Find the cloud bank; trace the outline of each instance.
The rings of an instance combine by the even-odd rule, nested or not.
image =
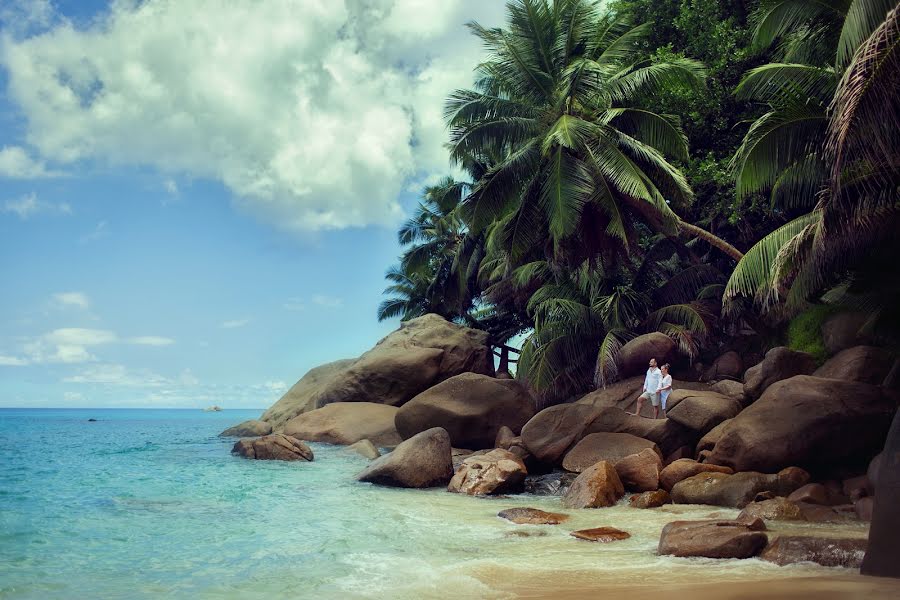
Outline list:
[[[109,165],[149,166],[170,177],[186,176],[218,180],[231,191],[236,203],[264,220],[295,231],[395,224],[403,215],[397,198],[414,178],[447,171],[442,103],[452,89],[469,85],[481,48],[462,25],[473,18],[488,24],[499,24],[504,4],[466,0],[274,0],[190,1],[115,1],[109,11],[86,30],[57,17],[45,32],[25,38],[4,31],[0,59],[9,76],[8,94],[25,115],[27,144],[41,155],[29,161],[29,169],[46,169],[44,161],[64,166],[83,161]]]

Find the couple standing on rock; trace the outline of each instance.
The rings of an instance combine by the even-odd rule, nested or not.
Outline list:
[[[661,404],[663,411],[663,415],[665,418],[666,404],[667,400],[672,389],[672,378],[669,372],[669,363],[664,364],[661,368],[657,368],[657,363],[655,358],[651,358],[649,362],[649,367],[645,379],[642,393],[637,400],[636,410],[632,415],[640,416],[644,400],[649,400],[654,408],[654,419],[658,418]]]

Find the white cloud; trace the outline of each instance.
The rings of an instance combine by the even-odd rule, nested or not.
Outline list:
[[[8,146],[0,149],[0,177],[14,178],[19,179],[34,179],[59,176],[57,172],[48,170],[44,162],[35,160],[22,148],[18,146]]]
[[[222,323],[220,327],[227,329],[239,328],[247,325],[251,320],[247,318],[241,319],[229,320]]]
[[[0,6],[0,28],[20,35],[49,26],[54,19],[54,11],[50,0],[5,0]]]
[[[75,402],[83,400],[84,396],[81,392],[76,392],[66,391],[63,395],[65,401],[70,402]]]
[[[140,336],[129,338],[128,342],[135,345],[158,346],[167,346],[175,343],[175,340],[166,337],[154,336]]]
[[[327,308],[340,308],[343,304],[343,299],[336,297],[325,295],[320,294],[312,296],[312,302],[317,305]]]
[[[284,393],[288,388],[286,382],[278,380],[279,381],[266,381],[263,385],[264,389],[270,392],[275,393]]]
[[[283,305],[283,309],[290,311],[304,311],[306,308],[305,302],[300,298],[289,298]]]
[[[90,304],[87,295],[81,292],[63,292],[61,293],[54,294],[53,299],[60,307],[74,307],[87,310]]]
[[[35,215],[40,214],[45,214],[57,216],[72,214],[71,206],[67,203],[53,203],[40,201],[35,193],[33,192],[16,199],[6,200],[0,208],[0,212],[5,213],[14,213],[22,220],[26,220]]]
[[[0,57],[9,74],[8,95],[26,115],[28,143],[46,160],[67,164],[86,159],[103,164],[150,165],[165,174],[215,179],[232,191],[238,205],[268,221],[292,230],[312,230],[395,223],[403,217],[397,199],[410,177],[448,170],[442,112],[445,97],[455,88],[469,86],[481,52],[479,43],[462,25],[472,18],[497,25],[504,12],[503,3],[478,0],[343,0],[287,0],[261,3],[254,0],[172,2],[149,0],[141,2],[114,2],[109,13],[85,30],[63,22],[39,36],[3,41]]]
[[[0,355],[0,366],[25,366],[31,363],[26,359],[20,358],[13,356],[4,355]]]
[[[176,181],[170,178],[163,181],[163,186],[166,192],[171,196],[177,196],[179,193],[179,189]]]
[[[185,368],[181,373],[178,380],[181,385],[192,387],[200,384],[200,381],[193,373],[189,368]]]
[[[120,364],[101,364],[86,368],[77,374],[64,378],[62,382],[69,383],[112,385],[131,387],[158,387],[169,385],[172,381],[148,370],[131,370]]]
[[[93,230],[88,233],[83,235],[79,238],[79,242],[83,244],[95,241],[108,235],[109,231],[107,222],[105,220],[97,222]]]

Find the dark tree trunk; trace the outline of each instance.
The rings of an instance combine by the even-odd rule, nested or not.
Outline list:
[[[873,516],[870,529],[868,547],[861,568],[861,573],[865,575],[900,578],[900,409],[894,416],[882,456],[875,485],[875,495]]]

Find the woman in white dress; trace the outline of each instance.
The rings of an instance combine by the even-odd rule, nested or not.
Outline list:
[[[670,365],[667,363],[660,368],[661,377],[660,378],[660,386],[658,391],[664,419],[666,414],[667,400],[672,390],[672,378],[669,373]],[[658,408],[656,408],[656,414],[654,418],[658,415]]]

